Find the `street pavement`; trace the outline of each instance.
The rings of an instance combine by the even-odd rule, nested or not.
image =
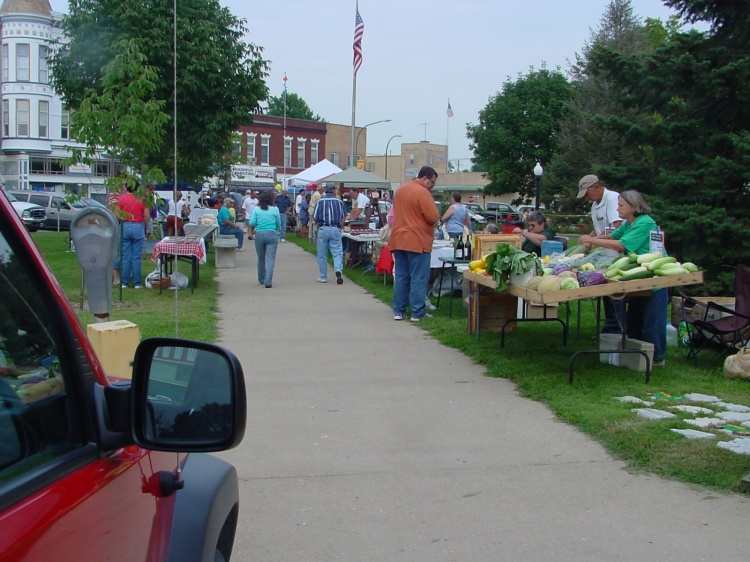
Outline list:
[[[728,495],[643,474],[632,474],[599,445],[573,427],[561,422],[542,404],[520,397],[510,381],[485,377],[483,368],[459,353],[432,340],[419,326],[393,321],[388,308],[347,279],[343,286],[316,284],[317,266],[313,257],[290,243],[280,244],[273,288],[267,289],[257,284],[254,249],[247,243],[234,270],[220,270],[220,341],[239,356],[247,378],[248,424],[243,444],[221,456],[236,465],[240,480],[240,518],[232,561],[293,562],[345,562],[652,561],[747,561],[750,557],[750,498]]]

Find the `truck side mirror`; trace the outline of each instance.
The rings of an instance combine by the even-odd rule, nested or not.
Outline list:
[[[226,450],[239,444],[244,435],[246,420],[246,398],[243,371],[237,358],[230,352],[215,345],[194,341],[166,338],[153,338],[142,341],[135,354],[132,387],[131,431],[135,442],[142,447],[153,450],[185,452],[206,452]]]

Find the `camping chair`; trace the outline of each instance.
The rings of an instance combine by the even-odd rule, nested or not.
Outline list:
[[[747,346],[750,341],[750,266],[740,265],[736,267],[734,292],[735,296],[735,310],[731,309],[712,302],[705,303],[705,311],[701,319],[685,320],[688,330],[688,336],[685,343],[688,347],[688,358],[696,359],[699,352],[707,346],[716,346],[722,354],[735,351],[739,348]],[[683,305],[683,318],[686,318],[686,311],[703,304],[682,293]],[[717,312],[725,316],[712,319],[712,312]]]

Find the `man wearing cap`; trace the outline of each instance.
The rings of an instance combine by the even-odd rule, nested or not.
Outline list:
[[[610,232],[619,227],[622,222],[617,209],[619,196],[617,192],[606,189],[597,176],[593,174],[589,174],[582,177],[579,181],[578,199],[584,198],[592,202],[591,213],[594,230],[591,235],[602,236],[607,236]],[[615,315],[613,304],[610,298],[604,298],[605,316],[603,333],[620,333],[620,327]]]
[[[618,193],[607,189],[595,174],[589,174],[582,177],[579,181],[578,198],[585,198],[592,203],[591,212],[592,220],[594,228],[593,234],[600,236],[607,234],[609,231],[619,227],[622,222],[617,210],[618,204]]]
[[[314,220],[318,228],[317,241],[317,258],[319,266],[319,283],[327,283],[327,257],[329,250],[332,256],[337,285],[343,284],[342,272],[343,265],[342,227],[344,222],[345,212],[343,202],[335,196],[335,189],[333,185],[328,184],[325,189],[325,194],[317,203],[315,209]]]

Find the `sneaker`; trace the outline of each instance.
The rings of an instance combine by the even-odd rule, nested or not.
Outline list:
[[[400,321],[404,319],[404,318],[403,314],[401,314],[397,313],[393,315],[393,319],[396,321]]]
[[[337,271],[336,273],[335,271],[336,277],[336,283],[339,285],[343,284],[343,282],[342,273]]]
[[[267,284],[266,283],[265,288],[272,288],[272,284]]]
[[[428,301],[425,302],[425,306],[426,310],[431,311],[435,311],[438,309],[437,308],[433,303],[428,300]]]
[[[281,242],[286,242],[286,239],[285,238],[281,238],[280,241]]]
[[[127,289],[128,287],[128,285],[126,284],[121,284],[121,288],[123,289]]]
[[[327,283],[327,279],[325,278],[320,278],[316,281],[319,283]]]
[[[134,289],[141,289],[142,287],[140,284],[136,284],[134,287]]]
[[[666,365],[666,360],[664,359],[660,360],[654,360],[652,364],[652,367],[665,367]]]
[[[410,318],[411,322],[416,323],[420,322],[423,319],[427,318],[431,318],[433,317],[431,314],[427,313],[426,312],[423,316],[419,317],[412,317]]]

